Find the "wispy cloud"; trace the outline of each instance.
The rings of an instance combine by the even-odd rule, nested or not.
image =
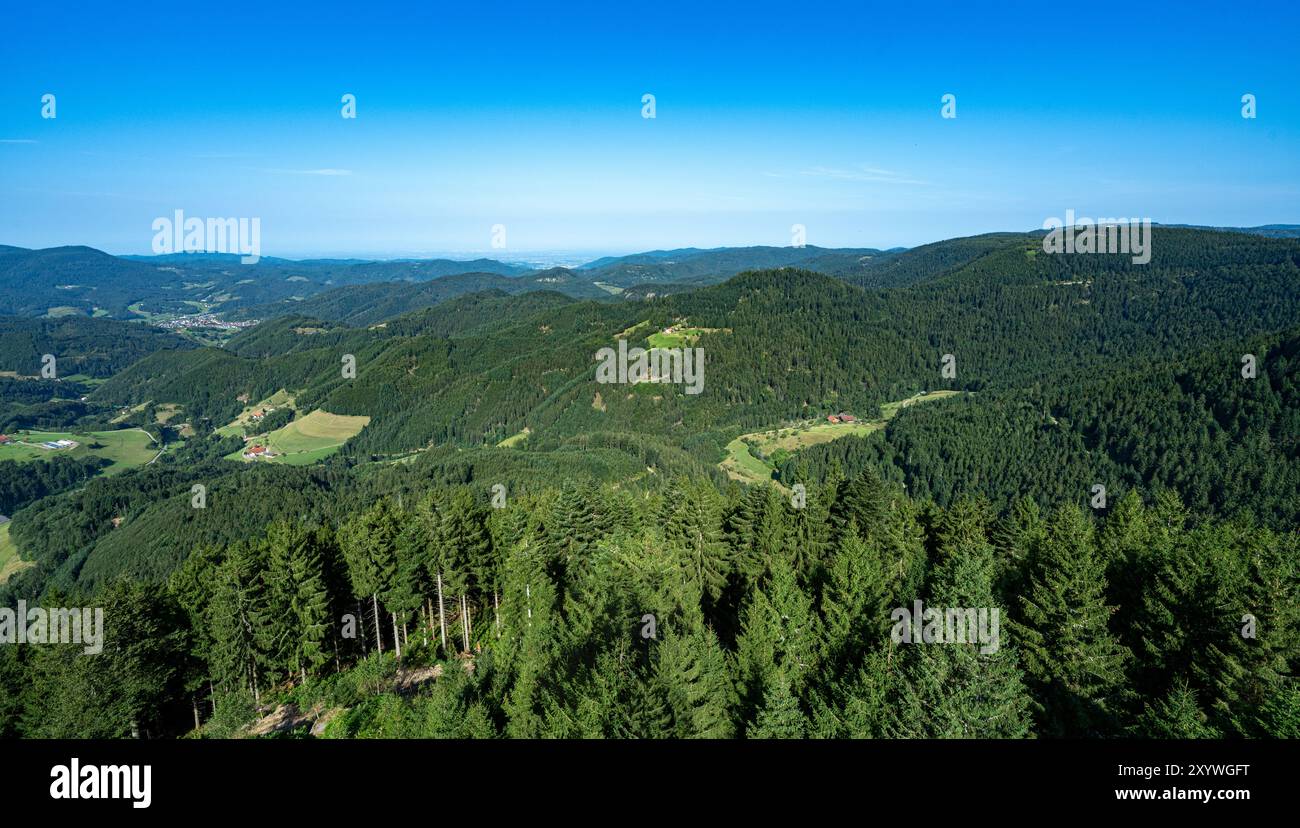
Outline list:
[[[926,185],[928,182],[909,177],[907,174],[889,170],[860,165],[848,168],[835,168],[820,166],[801,171],[800,175],[835,180],[914,185]]]
[[[0,139],[0,144],[34,144],[38,143],[35,139]]]
[[[321,168],[319,169],[269,169],[264,172],[280,174],[322,176],[352,176],[352,170],[331,168]]]

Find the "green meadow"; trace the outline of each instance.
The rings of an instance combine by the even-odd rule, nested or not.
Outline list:
[[[745,482],[769,482],[776,463],[804,448],[851,436],[863,436],[883,429],[889,420],[903,409],[912,405],[953,396],[961,392],[950,390],[942,390],[917,394],[904,400],[890,402],[881,405],[881,419],[833,424],[823,419],[806,421],[781,428],[745,434],[731,441],[726,448],[727,455],[718,466],[732,478]],[[751,444],[768,459],[768,463],[751,452]]]
[[[10,433],[11,442],[0,446],[0,460],[14,460],[18,462],[28,462],[60,456],[82,457],[89,456],[102,457],[111,461],[112,465],[105,468],[104,473],[115,474],[127,469],[147,463],[157,455],[159,450],[152,437],[141,429],[124,429],[112,431],[100,431],[84,433],[23,430]],[[41,443],[58,441],[62,439],[75,441],[78,445],[69,449],[46,449]]]
[[[244,460],[243,454],[250,445],[265,445],[276,455],[263,461],[294,465],[309,465],[337,452],[346,441],[360,432],[371,420],[366,416],[335,415],[322,410],[316,410],[274,431],[255,437],[246,443],[244,448],[227,455],[227,459]],[[245,462],[260,462],[253,459]]]

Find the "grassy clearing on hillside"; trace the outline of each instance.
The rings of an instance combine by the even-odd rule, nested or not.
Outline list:
[[[719,465],[727,473],[730,478],[749,483],[762,482],[771,482],[772,469],[750,453],[749,448],[742,438],[737,438],[726,445],[727,456]]]
[[[166,424],[181,412],[181,407],[173,403],[165,403],[155,407],[155,423]],[[144,410],[149,403],[142,403],[125,410],[108,421],[113,424],[124,422],[127,418]]]
[[[281,428],[264,435],[260,435],[247,442],[246,447],[226,456],[230,459],[244,460],[243,453],[249,446],[260,445],[268,447],[276,456],[264,460],[292,465],[307,465],[318,461],[334,453],[349,439],[359,433],[370,421],[369,416],[334,415],[322,410],[315,410]]]
[[[951,389],[917,394],[907,399],[883,404],[881,408],[882,418],[875,420],[832,424],[822,420],[806,421],[782,428],[742,435],[729,443],[726,449],[727,455],[718,466],[732,478],[744,482],[770,482],[775,463],[804,448],[850,436],[862,436],[883,429],[888,421],[902,409],[914,404],[953,396],[962,393]],[[765,462],[751,452],[750,443],[770,461]]]
[[[0,445],[0,460],[12,460],[24,462],[61,456],[79,457],[92,456],[102,457],[111,461],[113,465],[106,467],[103,473],[112,475],[132,467],[145,464],[156,456],[159,449],[149,434],[141,429],[124,429],[113,431],[101,431],[86,433],[31,431],[23,430],[9,434],[14,442]],[[75,448],[53,449],[44,448],[40,444],[60,440],[72,440],[78,444]]]
[[[0,584],[4,583],[13,575],[34,564],[30,561],[24,561],[19,558],[16,546],[9,535],[10,522],[0,525]]]
[[[916,394],[904,400],[886,403],[881,406],[882,416],[886,420],[891,418],[900,410],[916,403],[925,402],[956,396],[963,392],[952,390],[938,390]]]
[[[245,407],[241,413],[230,423],[215,430],[216,434],[223,436],[241,436],[247,426],[252,425],[252,416],[255,412],[286,407],[293,407],[295,403],[294,396],[284,389],[281,389],[269,397],[257,403]]]
[[[649,325],[649,320],[644,320],[635,324],[621,332],[615,335],[615,339],[629,339],[640,329]]]
[[[93,387],[104,384],[109,379],[105,377],[93,377],[80,373],[60,377],[63,381],[72,382]],[[16,374],[9,372],[2,372],[7,375],[16,376]]]
[[[497,447],[508,448],[516,446],[523,442],[531,433],[530,429],[526,427],[523,430],[512,436],[504,439],[497,444]]]
[[[648,345],[652,348],[676,348],[694,344],[702,333],[709,332],[706,328],[674,328],[670,334],[660,330],[647,338]]]

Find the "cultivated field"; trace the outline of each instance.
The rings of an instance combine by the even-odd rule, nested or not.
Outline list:
[[[243,454],[249,445],[265,445],[276,455],[264,461],[306,466],[334,453],[349,439],[359,433],[371,421],[368,416],[336,415],[317,409],[280,429],[255,437],[246,444],[245,448],[228,455],[228,459],[244,459]]]

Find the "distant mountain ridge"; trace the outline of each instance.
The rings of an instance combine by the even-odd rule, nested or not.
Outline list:
[[[1024,234],[993,233],[902,249],[751,246],[654,250],[622,256],[604,256],[572,268],[535,269],[494,259],[287,259],[267,256],[254,265],[241,265],[238,255],[210,253],[115,256],[87,246],[66,246],[36,250],[0,244],[0,314],[30,317],[76,315],[131,319],[209,311],[233,318],[262,318],[293,313],[358,324],[370,324],[462,295],[493,289],[513,294],[536,290],[555,290],[577,299],[636,300],[675,293],[719,283],[748,270],[796,267],[834,276],[866,288],[899,287],[930,279],[977,261],[1005,240]],[[1282,238],[1300,237],[1300,224],[1271,224],[1247,228],[1210,228],[1182,225],[1161,226]]]

